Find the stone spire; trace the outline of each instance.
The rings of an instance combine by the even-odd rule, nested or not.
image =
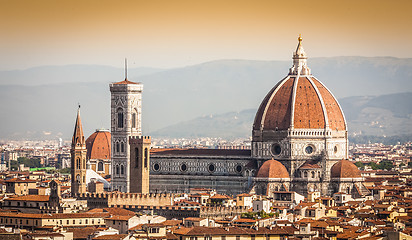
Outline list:
[[[74,133],[72,139],[72,148],[78,146],[85,146],[85,140],[82,127],[80,115],[80,105],[79,105],[74,131]]]
[[[311,71],[307,66],[307,56],[303,48],[302,43],[302,38],[299,34],[298,41],[298,45],[296,50],[293,54],[293,65],[290,69],[289,75],[311,75]]]
[[[74,132],[72,140],[72,144],[70,152],[71,152],[71,175],[72,173],[71,182],[71,190],[72,196],[76,196],[76,194],[83,193],[87,192],[86,191],[86,155],[87,151],[81,122],[80,113],[80,106],[79,104]]]

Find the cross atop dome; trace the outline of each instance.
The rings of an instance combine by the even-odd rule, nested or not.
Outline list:
[[[298,40],[298,45],[296,50],[293,54],[293,66],[290,68],[289,75],[311,75],[311,70],[307,66],[307,56],[303,48],[302,43],[302,39],[301,35],[299,35]]]

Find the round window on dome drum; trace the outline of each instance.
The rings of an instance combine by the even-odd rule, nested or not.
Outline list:
[[[235,172],[241,173],[243,169],[244,168],[240,165],[237,165],[235,169],[237,171]]]
[[[155,163],[153,166],[154,171],[159,171],[160,169],[160,164],[159,163]]]
[[[209,172],[213,172],[217,169],[216,168],[214,164],[209,164],[208,166],[208,170]]]
[[[336,144],[334,147],[334,153],[336,154],[338,152],[338,148]]]
[[[305,148],[305,153],[308,154],[312,154],[314,151],[314,147],[310,145]]]
[[[272,147],[272,151],[273,155],[278,155],[280,154],[282,150],[280,145],[278,144],[273,144]]]
[[[180,167],[180,170],[184,172],[187,171],[187,166],[184,162]]]

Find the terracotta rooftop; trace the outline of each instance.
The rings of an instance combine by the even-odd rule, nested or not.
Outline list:
[[[41,202],[48,202],[49,200],[50,195],[26,195],[22,196],[19,196],[11,198],[6,199],[6,201],[24,201]]]
[[[205,234],[214,236],[225,235],[249,235],[264,234],[283,235],[287,235],[288,231],[284,228],[276,227],[270,229],[262,227],[263,228],[258,228],[258,230],[246,228],[232,227],[223,228],[219,227],[197,227],[187,228],[183,227],[175,230],[174,234],[178,235],[197,236],[204,236]]]
[[[116,84],[138,84],[138,83],[130,81],[126,78],[125,80],[119,82],[113,83]]]
[[[256,177],[263,178],[290,178],[289,174],[285,166],[278,161],[271,159],[272,160],[265,161],[261,167],[259,169],[256,175]]]
[[[162,222],[163,225],[168,226],[177,226],[181,224],[182,222],[182,220],[164,220],[166,221]]]
[[[225,195],[220,194],[216,194],[213,196],[209,198],[212,199],[232,199],[230,197]]]
[[[127,216],[134,216],[136,213],[132,211],[126,209],[113,207],[111,208],[96,208],[89,211],[86,213],[108,213],[112,215]]]
[[[306,161],[303,165],[298,168],[301,169],[315,169],[320,168],[322,167],[318,165],[318,164],[311,161]]]
[[[109,220],[123,221],[127,221],[134,216],[127,216],[117,215],[113,215],[104,219]]]
[[[361,174],[359,169],[358,168],[358,167],[348,160],[345,160],[343,159],[333,165],[331,169],[331,177],[334,178],[361,178]]]
[[[47,214],[27,213],[6,212],[0,212],[0,216],[3,217],[23,218],[44,219],[62,219],[83,218],[102,218],[107,217],[110,215],[107,213],[65,213]]]
[[[206,219],[207,218],[193,217],[189,217],[184,219],[186,221],[201,221]]]
[[[86,156],[87,159],[111,159],[111,135],[109,131],[104,131],[98,130],[91,135],[90,135],[86,142],[87,153]]]
[[[36,180],[26,179],[28,178],[24,179],[17,178],[13,178],[5,181],[6,183],[10,182],[23,183],[31,183],[35,182],[33,183],[37,182]]]
[[[124,239],[129,235],[127,234],[116,234],[112,235],[103,235],[93,238],[93,240],[120,240]]]
[[[253,129],[256,130],[286,130],[292,126],[296,129],[324,129],[327,125],[333,130],[346,130],[346,125],[343,113],[336,99],[326,88],[320,81],[313,77],[303,77],[297,78],[288,76],[277,84],[267,95],[262,102],[256,114]],[[294,106],[292,105],[293,99],[295,99]]]

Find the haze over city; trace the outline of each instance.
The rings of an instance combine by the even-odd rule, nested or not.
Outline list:
[[[180,67],[220,59],[277,60],[289,60],[296,43],[295,40],[299,33],[304,37],[305,45],[311,57],[352,56],[388,56],[406,58],[412,57],[412,49],[407,43],[412,38],[411,21],[409,16],[412,3],[407,0],[401,0],[393,2],[380,0],[376,1],[264,1],[236,0],[222,1],[187,1],[183,0],[171,1],[128,1],[91,0],[87,1],[54,1],[50,0],[30,1],[2,1],[0,9],[0,27],[2,31],[2,43],[0,47],[0,70],[24,69],[44,65],[95,64],[122,67],[124,58],[128,57],[130,67],[158,67],[165,68]]]

